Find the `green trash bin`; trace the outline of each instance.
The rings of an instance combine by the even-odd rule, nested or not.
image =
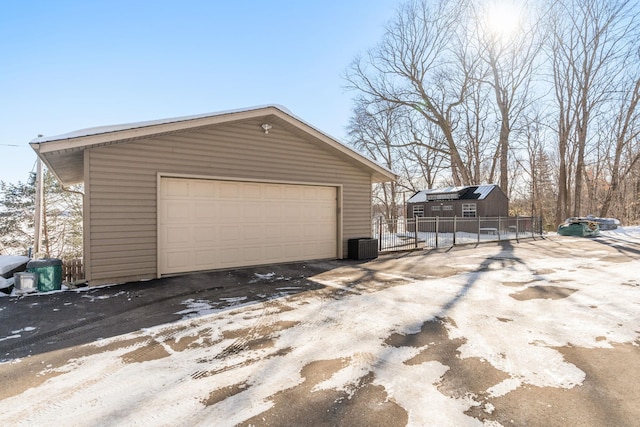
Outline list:
[[[49,291],[60,290],[62,283],[62,260],[54,258],[42,259],[29,261],[27,264],[27,271],[37,273],[38,275],[38,291],[48,292]]]

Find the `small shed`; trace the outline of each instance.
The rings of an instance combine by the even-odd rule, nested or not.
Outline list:
[[[499,186],[494,184],[485,184],[487,185],[462,186],[423,190],[416,193],[407,201],[407,218],[411,219],[417,217],[458,217],[463,218],[508,216],[509,208],[509,200]]]
[[[30,145],[62,184],[84,183],[84,215],[83,220],[85,276],[91,285],[135,281],[188,272],[317,259],[346,258],[348,239],[371,236],[371,201],[372,183],[395,180],[394,174],[305,122],[281,106],[272,105],[216,113],[86,129],[57,136],[36,138]]]

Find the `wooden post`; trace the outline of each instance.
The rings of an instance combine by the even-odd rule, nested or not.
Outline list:
[[[34,218],[34,249],[33,254],[34,258],[38,256],[41,250],[42,207],[43,192],[42,171],[42,163],[39,156],[37,160],[36,181],[35,207]]]
[[[480,231],[481,225],[480,218],[478,215],[477,228],[477,242],[479,245],[480,241]]]

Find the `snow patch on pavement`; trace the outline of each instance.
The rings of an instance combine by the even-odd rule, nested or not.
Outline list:
[[[393,334],[417,334],[426,322],[444,318],[449,339],[460,339],[459,358],[480,358],[510,377],[486,389],[490,396],[502,396],[526,384],[542,387],[571,388],[584,382],[585,373],[564,359],[557,347],[611,348],[612,344],[637,341],[640,328],[640,297],[635,286],[624,285],[636,280],[640,265],[638,258],[624,263],[584,261],[601,257],[600,251],[565,260],[542,254],[534,260],[521,259],[499,253],[479,263],[461,259],[468,272],[449,277],[414,281],[366,293],[350,293],[334,299],[325,293],[310,293],[303,298],[282,298],[276,304],[289,306],[281,311],[273,301],[228,308],[218,312],[209,300],[185,300],[184,320],[111,339],[111,343],[138,337],[149,337],[133,345],[77,359],[51,371],[59,373],[40,385],[3,401],[2,425],[42,425],[54,418],[60,425],[139,424],[209,425],[212,419],[221,419],[232,426],[272,408],[274,395],[304,382],[301,371],[312,362],[324,360],[348,360],[348,364],[315,386],[314,390],[340,390],[351,393],[361,377],[373,372],[374,383],[384,387],[389,397],[407,411],[410,425],[481,426],[482,422],[465,414],[467,410],[484,404],[472,393],[456,398],[441,393],[437,388],[449,367],[435,360],[416,364],[405,363],[432,345],[392,347],[386,340]],[[577,290],[560,300],[543,297],[516,301],[513,293],[535,286],[555,286]],[[246,383],[238,393],[209,406],[204,403],[212,391]],[[126,354],[162,348],[165,353],[152,360],[125,362]],[[638,242],[640,227],[606,233]],[[178,351],[169,346],[171,340],[177,341],[196,336],[195,344]],[[346,283],[315,278],[317,282],[339,291]],[[495,408],[484,405],[482,410],[490,414]]]
[[[174,313],[183,315],[183,319],[188,319],[192,318],[199,317],[210,314],[216,311],[213,305],[211,305],[211,301],[199,299],[198,300],[192,299],[188,299],[182,302],[182,304],[187,306],[187,308],[183,310]]]

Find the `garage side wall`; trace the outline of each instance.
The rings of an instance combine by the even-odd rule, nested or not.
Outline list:
[[[188,131],[85,150],[85,244],[86,274],[90,284],[115,283],[153,278],[157,276],[157,173],[190,176],[222,177],[243,180],[272,181],[342,185],[342,236],[343,256],[347,256],[347,239],[371,235],[371,176],[367,171],[341,155],[337,155],[321,143],[312,139],[307,140],[277,124],[266,135],[260,128],[261,121],[256,120]]]

